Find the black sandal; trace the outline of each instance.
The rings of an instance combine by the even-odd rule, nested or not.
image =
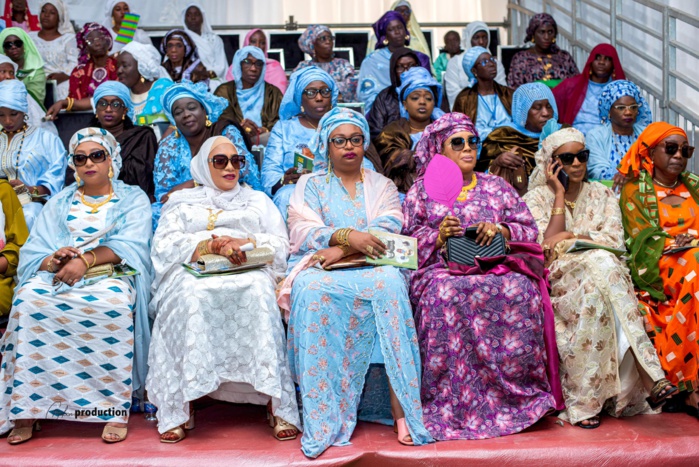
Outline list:
[[[669,382],[667,379],[664,378],[657,381],[652,388],[650,396],[646,400],[653,411],[654,410],[662,406],[667,402],[667,398],[679,392],[678,388]],[[666,389],[669,385],[671,389]]]
[[[595,429],[599,427],[601,423],[599,415],[597,415],[577,423],[576,426],[577,426],[584,429]],[[588,424],[583,424],[584,421],[588,421]]]

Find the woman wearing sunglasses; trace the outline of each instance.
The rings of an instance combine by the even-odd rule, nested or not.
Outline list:
[[[24,83],[30,96],[43,107],[46,94],[46,75],[44,69],[44,62],[32,39],[22,28],[12,27],[3,30],[0,34],[0,44],[2,44],[2,53],[10,58],[18,67],[16,74],[16,78]]]
[[[239,122],[253,142],[261,138],[262,144],[266,144],[269,137],[269,132],[279,119],[279,110],[283,96],[282,92],[275,86],[265,81],[266,58],[262,50],[254,46],[247,46],[238,50],[234,56],[232,68],[235,80],[223,84],[216,89],[214,94],[224,98],[230,103],[222,115],[222,118]]]
[[[699,350],[697,338],[699,327],[697,323],[699,287],[695,276],[699,270],[697,255],[699,223],[699,177],[686,170],[695,148],[690,146],[684,130],[663,122],[649,124],[621,161],[619,171],[630,180],[622,187],[620,204],[627,245],[630,251],[629,265],[644,317],[648,322],[649,335],[653,341],[667,378],[683,392],[674,398],[678,403],[673,405],[674,411],[685,410],[692,416],[699,416],[697,388],[699,384],[697,355]]]
[[[314,173],[302,176],[291,198],[288,221],[291,240],[290,270],[280,292],[279,303],[289,321],[289,358],[293,377],[300,388],[304,411],[304,433],[301,441],[303,454],[312,458],[319,456],[330,446],[348,444],[357,422],[357,412],[370,364],[384,364],[388,379],[391,411],[400,444],[421,445],[433,441],[423,425],[419,391],[419,355],[406,283],[403,274],[393,266],[365,267],[329,270],[333,265],[354,254],[376,258],[384,254],[386,247],[369,229],[398,234],[403,222],[397,188],[388,178],[363,167],[363,159],[369,144],[369,128],[363,116],[349,109],[335,108],[324,116],[312,141],[314,156]],[[382,406],[374,416],[379,419],[389,410]],[[385,376],[375,383],[386,387]]]
[[[289,243],[286,227],[277,209],[265,194],[239,182],[247,159],[228,138],[218,136],[207,139],[191,162],[191,175],[200,185],[193,189],[174,193],[164,207],[159,224],[154,236],[152,255],[156,277],[151,309],[155,319],[149,359],[150,369],[146,385],[149,398],[159,409],[157,413],[161,443],[177,443],[186,437],[184,430],[194,428],[194,413],[191,403],[204,396],[235,403],[267,404],[275,436],[279,441],[297,438],[299,418],[295,392],[288,364],[283,326],[276,303],[275,286],[285,272]],[[247,260],[244,246],[249,243],[274,250],[274,264],[231,277],[215,276],[196,278],[182,267],[182,263],[198,260],[204,253],[225,256],[233,265],[244,265]]]
[[[117,180],[121,163],[118,143],[105,129],[85,128],[71,137],[69,162],[79,180],[48,201],[32,230],[30,238],[22,249],[18,271],[19,282],[8,327],[0,343],[4,365],[1,370],[0,432],[12,430],[7,439],[12,445],[30,440],[36,418],[105,424],[101,438],[110,444],[126,439],[129,413],[133,392],[142,397],[147,369],[147,355],[150,338],[148,314],[152,265],[150,260],[151,230],[147,220],[150,214],[150,202],[142,191]],[[118,265],[128,265],[137,275],[126,275]]]
[[[601,248],[625,249],[619,202],[613,192],[600,183],[586,181],[586,173],[589,150],[585,149],[585,138],[578,129],[566,128],[546,137],[536,155],[537,166],[524,199],[538,224],[538,242],[542,244],[548,263],[551,297],[556,323],[556,338],[559,352],[560,374],[566,408],[558,417],[582,428],[593,429],[599,427],[602,410],[615,417],[647,413],[660,406],[678,390],[665,377],[653,345],[646,334],[643,319],[638,313],[638,305],[630,275],[624,262],[614,254]],[[583,251],[567,252],[578,240],[598,246]],[[560,181],[562,172],[566,175],[565,184]]]
[[[545,334],[544,327],[552,327],[553,317],[550,308],[542,275],[533,271],[543,271],[543,260],[521,254],[498,266],[497,273],[479,269],[467,275],[452,275],[440,252],[449,237],[463,235],[466,227],[477,227],[477,242],[488,245],[498,232],[511,242],[534,242],[537,234],[536,225],[526,205],[511,186],[499,177],[475,172],[478,149],[478,134],[470,119],[461,113],[450,113],[428,126],[416,149],[417,178],[403,203],[404,233],[418,239],[419,269],[411,276],[410,293],[421,351],[422,372],[421,395],[426,428],[436,440],[493,438],[519,432],[529,427],[555,408],[562,407],[555,359],[545,357],[555,352],[555,337]],[[463,187],[451,210],[432,199],[425,189],[425,171],[436,154],[442,154],[456,163],[463,180]]]

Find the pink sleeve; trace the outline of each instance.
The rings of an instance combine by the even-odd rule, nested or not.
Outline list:
[[[285,93],[288,86],[288,82],[285,71],[282,68],[279,62],[275,60],[268,59],[266,65],[265,80],[266,82],[275,86]]]

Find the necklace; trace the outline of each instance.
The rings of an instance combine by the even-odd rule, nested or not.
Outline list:
[[[552,55],[547,53],[546,57],[549,61],[549,63],[544,63],[544,61],[542,57],[541,56],[537,57],[538,62],[540,62],[544,72],[543,80],[548,80],[552,78],[550,74],[550,71],[553,65],[550,61],[552,57]]]
[[[306,123],[310,125],[314,130],[317,130],[318,126],[319,125],[313,125],[313,124],[308,117],[304,114],[303,116]]]
[[[410,127],[411,133],[423,133],[425,129],[424,128],[422,129],[416,128],[411,125],[409,125]]]
[[[577,198],[579,197],[582,190],[582,186],[581,186],[576,196],[574,201],[572,201],[564,200],[565,205],[571,209],[572,210],[574,210],[576,206]]]
[[[12,131],[7,131],[7,130],[3,128],[1,131],[6,134],[8,135],[12,135],[17,134],[24,131],[28,128],[28,125],[25,123],[22,127],[16,130]]]
[[[26,123],[23,127],[18,130],[12,132],[8,132],[3,129],[2,132],[8,135],[13,135],[23,131],[21,138],[18,149],[15,156],[15,165],[14,169],[15,169],[14,179],[19,179],[19,168],[20,158],[22,151],[26,135],[26,130],[28,129],[28,125]],[[11,158],[8,162],[11,164]]]
[[[208,209],[209,213],[207,226],[207,230],[212,230],[215,228],[215,224],[217,220],[219,215],[224,211],[220,210],[216,213],[214,213],[212,209]]]
[[[106,200],[97,203],[93,203],[87,202],[85,198],[84,189],[81,192],[81,203],[91,208],[90,214],[94,214],[98,212],[99,208],[109,203],[112,198],[114,193],[112,189],[110,183],[110,193]]]
[[[654,183],[655,183],[664,188],[671,189],[675,188],[679,184],[679,180],[676,180],[673,184],[669,185],[663,183],[659,181],[655,178],[653,178]]]
[[[467,185],[463,186],[459,195],[456,199],[461,202],[465,201],[468,195],[469,191],[476,187],[477,183],[477,179],[475,175],[476,174],[472,174],[472,178],[471,182]]]

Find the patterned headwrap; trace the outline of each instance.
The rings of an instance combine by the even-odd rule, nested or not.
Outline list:
[[[335,107],[337,103],[339,92],[335,80],[326,72],[319,68],[314,66],[310,66],[297,71],[292,74],[290,78],[289,85],[285,93],[280,106],[279,114],[280,120],[287,120],[297,115],[301,112],[302,98],[302,94],[305,88],[313,81],[321,81],[328,85],[332,93],[332,106]]]
[[[477,80],[477,79],[473,73],[472,70],[476,64],[477,60],[481,55],[485,53],[490,54],[491,51],[479,46],[469,48],[463,55],[462,62],[462,67],[471,82],[469,86],[473,86]]]
[[[28,112],[28,93],[24,84],[20,81],[16,79],[6,79],[0,83],[0,107],[8,108],[14,110],[27,114]]]
[[[78,64],[86,64],[89,60],[89,53],[87,49],[87,36],[93,31],[99,30],[103,33],[105,41],[107,42],[106,50],[111,50],[113,43],[113,39],[108,29],[98,23],[93,22],[91,23],[86,23],[81,30],[76,35],[76,40],[79,51]]]
[[[102,98],[108,96],[117,97],[123,102],[127,110],[127,115],[132,121],[134,118],[134,107],[131,98],[130,89],[120,82],[116,81],[106,81],[97,87],[95,90],[91,100],[92,108],[95,113],[97,112],[96,104]]]
[[[68,10],[63,1],[64,0],[42,0],[39,5],[39,13],[46,4],[51,4],[57,10],[58,14],[58,33],[62,35],[65,34],[71,34],[75,32],[69,17]]]
[[[298,43],[299,47],[303,52],[312,56],[314,55],[314,44],[317,39],[322,33],[326,31],[330,32],[330,30],[327,26],[323,25],[309,25],[299,38]]]
[[[161,99],[161,104],[165,113],[172,125],[176,125],[175,119],[172,113],[172,107],[179,99],[186,98],[191,98],[200,102],[206,111],[208,117],[211,122],[215,123],[228,105],[228,101],[224,98],[216,96],[210,93],[207,86],[203,81],[195,84],[188,80],[183,80],[182,82],[174,84],[166,90]]]
[[[582,132],[574,128],[568,127],[554,132],[543,140],[540,148],[535,155],[536,166],[530,177],[529,184],[529,191],[546,184],[546,178],[545,174],[547,166],[550,162],[555,151],[560,147],[567,143],[573,142],[577,142],[585,145],[585,138]]]
[[[631,146],[629,150],[620,162],[618,169],[619,172],[625,175],[632,175],[633,178],[637,178],[641,170],[645,170],[648,174],[652,175],[654,166],[650,154],[650,148],[654,147],[664,139],[673,135],[679,135],[686,138],[687,134],[683,129],[665,122],[656,122],[648,125],[635,142]]]
[[[320,121],[316,132],[312,138],[310,143],[309,148],[315,155],[314,162],[314,172],[326,169],[328,164],[328,153],[329,139],[332,132],[341,125],[346,124],[351,124],[357,126],[362,132],[364,136],[364,143],[363,145],[365,152],[370,144],[370,136],[368,123],[363,115],[348,108],[335,107],[326,113]]]
[[[541,133],[532,132],[526,128],[528,113],[535,101],[547,99],[553,110],[553,119],[558,121],[558,111],[555,99],[550,88],[542,83],[528,83],[521,86],[514,92],[512,102],[512,124],[510,126],[519,132],[529,137],[539,139]]]
[[[168,60],[166,49],[167,43],[170,39],[175,38],[181,40],[185,47],[185,54],[183,60],[185,63],[189,59],[195,60],[199,57],[196,54],[196,45],[186,32],[181,29],[173,29],[168,31],[162,39],[160,45],[160,51],[164,58],[164,62]]]
[[[540,13],[533,16],[530,21],[528,26],[526,32],[525,42],[530,42],[533,38],[537,29],[542,26],[546,24],[550,24],[553,28],[556,35],[558,34],[558,30],[556,21],[550,14],[546,13]],[[551,46],[552,51],[554,47],[556,47],[555,44]]]
[[[139,74],[147,81],[153,81],[163,77],[170,77],[161,67],[162,57],[156,48],[150,44],[143,44],[136,41],[132,41],[123,47],[121,53],[128,53],[132,55],[137,64]]]
[[[445,113],[440,109],[442,98],[442,87],[435,79],[428,70],[420,66],[409,69],[401,74],[401,84],[397,89],[401,118],[409,119],[408,113],[402,102],[414,91],[420,89],[425,89],[431,92],[435,101],[435,106],[431,116],[433,120],[440,117]]]
[[[394,20],[399,20],[403,25],[406,31],[408,38],[405,43],[406,46],[410,44],[409,32],[405,20],[401,14],[393,10],[385,13],[377,22],[372,25],[377,40],[376,49],[385,48],[387,45],[383,43],[386,38],[387,27],[390,22]]]
[[[600,97],[598,107],[601,123],[606,124],[610,122],[609,115],[613,104],[619,99],[626,96],[633,97],[636,102],[639,106],[636,123],[645,127],[652,122],[652,113],[649,105],[641,94],[641,90],[633,82],[624,80],[617,80],[610,83],[605,86]]]
[[[448,139],[452,135],[459,132],[466,131],[478,137],[477,129],[469,117],[464,114],[456,112],[452,112],[444,115],[428,126],[426,128],[421,139],[416,146],[414,156],[416,163],[418,177],[422,175],[426,169],[434,155],[442,153],[444,144]]]
[[[112,167],[114,174],[114,179],[117,179],[122,166],[122,161],[120,153],[121,149],[119,144],[113,135],[103,128],[89,127],[80,130],[73,135],[69,143],[69,147],[68,162],[69,166],[75,170],[75,166],[73,160],[73,156],[79,145],[85,142],[94,142],[102,146],[107,152],[111,158],[112,162]]]

